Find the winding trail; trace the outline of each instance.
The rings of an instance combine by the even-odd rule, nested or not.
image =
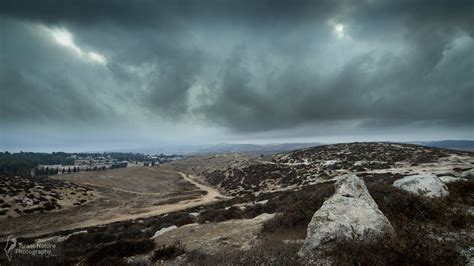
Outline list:
[[[132,220],[151,217],[171,212],[183,210],[194,207],[211,203],[220,200],[229,198],[228,196],[224,196],[216,189],[202,183],[198,182],[196,177],[180,172],[174,172],[179,174],[188,182],[196,186],[198,189],[206,192],[206,194],[199,198],[185,200],[173,203],[154,206],[142,209],[141,213],[129,214],[121,214],[111,218],[103,217],[99,217],[81,222],[66,225],[47,230],[41,230],[37,232],[23,235],[25,237],[33,237],[42,235],[66,230],[70,230],[96,226],[109,224],[117,222]],[[154,194],[152,193],[143,193],[146,194]],[[120,189],[120,191],[125,191]]]
[[[186,209],[206,204],[227,198],[227,196],[222,195],[218,190],[206,185],[199,183],[195,180],[196,178],[191,175],[187,175],[181,172],[177,172],[186,180],[196,186],[201,190],[208,192],[200,198],[196,199],[187,200],[181,201],[175,203],[159,205],[153,207],[145,208],[143,212],[135,214],[120,215],[120,216],[104,220],[99,219],[95,219],[84,222],[78,227],[87,227],[108,224],[121,221],[132,220],[142,218],[146,218],[167,213]]]

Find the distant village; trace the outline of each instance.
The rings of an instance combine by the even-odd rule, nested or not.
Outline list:
[[[34,171],[36,175],[43,175],[60,174],[73,173],[87,171],[99,171],[129,167],[144,166],[148,167],[173,161],[184,158],[180,155],[151,154],[147,155],[143,154],[133,154],[113,153],[105,153],[103,154],[72,154],[68,157],[70,164],[41,164],[36,167]]]

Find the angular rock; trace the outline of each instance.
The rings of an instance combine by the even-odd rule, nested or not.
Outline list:
[[[474,169],[469,169],[471,170],[464,171],[461,175],[461,177],[467,177],[465,178],[470,177],[474,177]]]
[[[451,176],[440,176],[439,178],[441,182],[445,183],[444,184],[456,182],[461,181],[466,181],[468,180],[464,178],[460,178]]]
[[[334,195],[324,202],[320,209],[314,213],[311,221],[308,226],[306,239],[303,246],[297,255],[318,264],[325,264],[330,263],[330,259],[322,257],[324,253],[332,247],[335,240],[356,240],[369,241],[385,234],[389,234],[393,233],[393,228],[388,220],[379,209],[377,205],[369,193],[364,182],[355,175],[350,175],[339,178],[335,185],[336,189]]]
[[[65,236],[57,235],[59,236],[53,236],[48,238],[38,239],[35,240],[35,243],[59,243],[63,242],[71,237],[71,236],[83,234],[87,234],[88,232],[87,230],[84,230],[80,231],[74,232]]]
[[[171,231],[178,228],[176,225],[174,225],[169,227],[163,228],[155,232],[154,236],[153,236],[149,239],[154,239],[159,236],[169,231]]]
[[[443,197],[449,194],[448,190],[444,183],[435,175],[431,174],[424,174],[422,175],[417,175],[407,176],[394,182],[393,185],[407,191],[428,197]]]

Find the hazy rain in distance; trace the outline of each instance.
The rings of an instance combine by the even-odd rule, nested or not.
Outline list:
[[[133,1],[32,1],[2,1],[0,5],[0,17],[2,25],[0,85],[2,136],[2,149],[15,150],[90,150],[157,145],[165,143],[266,142],[300,141],[407,140],[472,139],[474,130],[474,10],[472,1],[302,1]]]

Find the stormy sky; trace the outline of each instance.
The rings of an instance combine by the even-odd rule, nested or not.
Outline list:
[[[51,0],[39,1],[13,0],[0,2],[0,88],[1,150],[92,150],[140,147],[167,144],[194,144],[228,142],[259,143],[320,141],[325,142],[372,140],[409,140],[474,139],[474,1],[408,0],[325,1],[203,0],[126,1],[118,0]]]

